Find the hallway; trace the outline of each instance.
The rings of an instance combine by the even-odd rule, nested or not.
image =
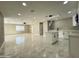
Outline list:
[[[79,41],[79,18],[78,20],[79,12],[79,2],[77,1],[0,1],[0,33],[0,57],[3,57],[8,58],[6,57],[13,58],[66,58],[75,57],[79,57],[79,47],[77,46]]]

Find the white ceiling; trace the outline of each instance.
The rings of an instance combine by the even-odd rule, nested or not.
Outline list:
[[[76,2],[72,1],[74,2],[70,1],[72,2],[67,2],[69,3],[65,5],[64,6],[63,1],[36,1],[38,2],[34,1],[6,1],[8,2],[4,1],[5,2],[0,1],[0,10],[3,14],[5,18],[9,18],[13,20],[15,19],[22,20],[31,20],[36,19],[37,20],[48,19],[48,17],[45,17],[51,14],[54,15],[59,15],[58,19],[63,18],[69,17],[72,15],[67,13],[69,11],[74,11],[76,8],[76,4],[77,6]],[[27,6],[23,7],[25,6],[22,6],[22,2],[26,2],[27,4]],[[19,13],[23,14],[20,16],[16,15]],[[32,10],[36,11],[34,12],[29,12]]]

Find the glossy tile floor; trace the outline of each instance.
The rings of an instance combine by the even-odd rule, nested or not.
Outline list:
[[[63,39],[54,45],[52,45],[52,43],[49,37],[49,40],[46,39],[46,37],[38,36],[39,35],[25,34],[18,34],[16,35],[6,35],[5,38],[4,46],[5,44],[4,48],[5,48],[4,52],[4,56],[9,57],[15,57],[19,58],[17,57],[28,58],[53,58],[62,57],[60,58],[65,57],[69,57],[69,52],[68,48],[69,50],[69,45],[68,44],[69,40],[67,40]],[[17,38],[19,39],[16,39]],[[24,40],[21,40],[22,39]]]

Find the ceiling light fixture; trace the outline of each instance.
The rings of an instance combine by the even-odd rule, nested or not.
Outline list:
[[[27,5],[24,1],[22,4],[23,6],[27,6]]]
[[[62,4],[67,4],[68,2],[69,1],[64,1],[65,2]]]
[[[16,14],[19,16],[22,14],[20,13]]]
[[[72,12],[73,11],[68,11],[68,14],[71,14]]]

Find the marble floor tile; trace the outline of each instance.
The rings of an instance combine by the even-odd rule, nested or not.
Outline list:
[[[16,39],[17,35],[9,35],[5,36],[5,43],[4,48],[5,46],[4,55],[5,56],[13,57],[14,59],[14,57],[19,58],[17,57],[24,58],[61,58],[65,57],[65,58],[69,56],[69,55],[68,51],[69,53],[68,48],[68,40],[57,41],[59,42],[54,45],[52,45],[51,41],[46,40],[46,38],[45,37],[37,36],[33,36],[33,38],[31,34],[26,34],[28,35],[24,34],[21,34],[17,36],[25,37],[24,38],[24,43],[18,44],[16,44]]]

